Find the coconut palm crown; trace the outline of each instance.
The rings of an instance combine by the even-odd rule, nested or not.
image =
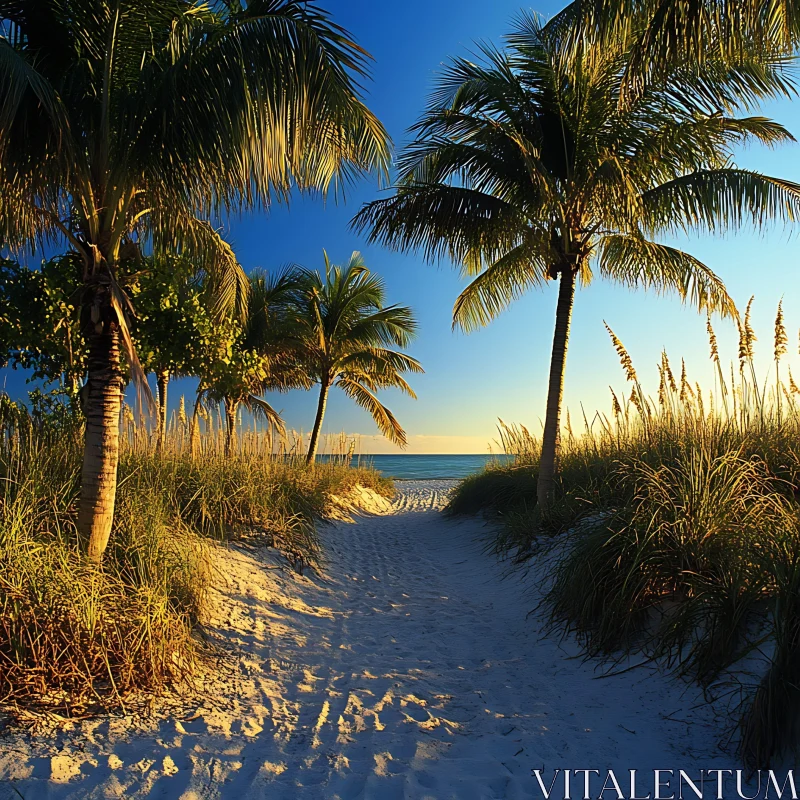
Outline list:
[[[415,394],[402,376],[403,372],[422,373],[423,369],[417,360],[392,347],[406,347],[417,331],[411,308],[396,305],[386,306],[384,281],[368,270],[361,255],[355,251],[345,266],[333,266],[325,252],[325,273],[306,270],[301,274],[301,288],[297,297],[297,330],[300,358],[310,377],[320,384],[319,401],[307,457],[309,463],[315,459],[330,388],[337,385],[349,397],[369,412],[383,435],[400,446],[406,445],[406,434],[391,411],[378,400],[376,394],[379,389],[397,388],[414,399]]]
[[[122,383],[119,352],[123,349],[134,375],[141,375],[125,322],[132,309],[116,278],[121,261],[138,258],[141,248],[182,253],[201,260],[216,286],[218,312],[224,316],[232,305],[245,306],[247,281],[231,250],[208,221],[224,214],[285,199],[292,188],[337,191],[364,170],[386,171],[389,144],[384,129],[359,98],[359,82],[367,73],[369,56],[314,3],[303,0],[215,0],[209,3],[192,0],[0,0],[0,244],[11,248],[66,241],[83,259],[82,327],[89,349],[86,395],[86,439],[78,527],[90,559],[99,561],[107,544],[113,518],[118,452],[118,429]]]
[[[733,316],[735,307],[719,277],[689,253],[653,240],[660,233],[761,222],[771,217],[794,219],[800,211],[800,186],[736,167],[731,160],[731,146],[751,138],[770,145],[792,139],[783,127],[763,117],[734,118],[735,96],[728,95],[728,108],[708,107],[707,98],[724,96],[725,70],[711,69],[693,85],[683,82],[649,87],[628,104],[618,102],[629,53],[612,47],[568,42],[554,29],[544,30],[535,16],[522,16],[509,38],[506,51],[483,46],[480,63],[458,57],[447,67],[422,119],[411,129],[415,137],[398,160],[399,177],[394,195],[368,204],[355,216],[354,227],[369,230],[370,239],[404,250],[421,249],[428,259],[450,258],[471,281],[454,303],[454,324],[468,331],[488,323],[527,290],[557,279],[559,288],[538,487],[539,502],[546,503],[554,486],[566,353],[575,288],[589,283],[595,273],[623,285],[675,293],[698,308]]]

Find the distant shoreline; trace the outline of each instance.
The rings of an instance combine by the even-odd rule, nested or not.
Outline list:
[[[483,471],[489,465],[498,463],[503,464],[513,463],[515,456],[503,454],[369,454],[353,455],[349,461],[341,461],[341,456],[322,456],[323,463],[330,460],[348,463],[352,466],[365,466],[376,470],[386,477],[396,480],[460,480]]]
[[[408,453],[389,453],[369,454],[363,453],[361,454],[354,454],[351,458],[365,458],[369,457],[392,458],[456,458],[460,457],[469,458],[514,458],[514,455],[501,453],[426,453],[422,454]],[[339,458],[342,456],[326,454],[318,454],[318,457],[331,458]]]

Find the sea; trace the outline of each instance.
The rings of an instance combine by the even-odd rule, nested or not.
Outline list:
[[[498,462],[504,464],[513,462],[514,457],[505,455],[471,454],[443,455],[427,454],[421,455],[399,454],[354,455],[350,466],[370,466],[387,477],[400,480],[460,479],[481,471],[491,462]],[[320,460],[325,460],[327,456],[319,456]]]

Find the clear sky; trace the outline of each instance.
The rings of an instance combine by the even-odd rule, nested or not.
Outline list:
[[[463,284],[450,264],[429,265],[419,255],[401,255],[370,245],[349,230],[348,222],[362,203],[380,195],[376,181],[366,179],[350,190],[345,204],[309,198],[295,198],[289,206],[227,222],[227,234],[245,268],[275,268],[290,262],[321,269],[323,247],[335,263],[344,262],[353,250],[362,250],[368,266],[386,279],[389,302],[412,305],[419,321],[419,337],[409,351],[423,363],[426,375],[412,376],[417,402],[391,391],[383,396],[409,435],[409,452],[483,453],[494,436],[497,417],[541,431],[556,298],[556,283],[523,298],[489,327],[468,335],[451,331],[451,307]],[[406,130],[420,114],[441,64],[451,56],[467,53],[477,39],[499,41],[520,9],[529,5],[515,0],[406,0],[390,3],[367,0],[322,0],[321,4],[374,56],[373,82],[367,86],[369,104],[388,129],[398,149],[406,139]],[[609,383],[624,390],[624,379],[603,325],[604,318],[628,348],[647,390],[656,391],[656,364],[664,347],[677,365],[684,356],[691,378],[712,387],[704,319],[676,298],[626,290],[599,280],[577,293],[567,365],[565,401],[575,423],[584,407],[587,413],[609,408]],[[755,293],[753,316],[763,372],[768,367],[776,305],[782,295],[790,336],[790,362],[800,377],[800,357],[797,353],[800,299],[796,232],[773,226],[760,233],[752,231],[674,242],[698,256],[726,281],[729,291],[741,307]],[[378,437],[371,418],[335,389],[331,395],[324,428],[328,433],[362,433],[362,452],[400,452]],[[739,155],[737,164],[800,182],[800,144],[773,151],[752,147]],[[308,431],[314,420],[316,392],[294,392],[269,398],[284,413],[288,427]],[[763,110],[800,138],[800,99],[771,104]],[[724,362],[736,356],[737,337],[733,323],[719,321],[716,325]],[[544,0],[531,8],[549,17],[562,4]],[[171,399],[176,403],[180,393],[194,394],[191,382],[176,382]],[[17,394],[23,387],[19,375],[9,375],[8,389]]]

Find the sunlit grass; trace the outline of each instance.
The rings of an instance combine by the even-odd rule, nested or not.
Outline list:
[[[800,622],[797,588],[800,583],[800,508],[796,499],[800,482],[800,392],[783,361],[788,346],[782,311],[779,307],[774,330],[774,369],[766,381],[758,383],[753,363],[755,335],[751,327],[749,306],[740,327],[738,365],[723,371],[713,328],[708,324],[710,353],[715,369],[715,387],[707,392],[689,379],[685,367],[674,369],[665,353],[658,366],[660,384],[656,398],[645,395],[624,344],[609,330],[629,385],[629,395],[613,394],[610,412],[597,414],[576,434],[568,420],[563,432],[558,487],[553,503],[543,511],[535,505],[539,442],[522,427],[500,424],[500,441],[506,453],[517,456],[513,465],[496,464],[461,483],[450,502],[450,514],[485,512],[499,522],[489,548],[515,562],[526,562],[551,544],[559,545],[552,585],[542,606],[552,630],[574,632],[590,655],[616,659],[637,652],[705,685],[713,684],[758,646],[767,642],[774,647],[770,665],[759,687],[744,698],[741,708],[740,751],[747,766],[764,767],[793,745],[795,711],[800,708],[800,673],[797,668]]]
[[[341,457],[307,468],[302,458],[285,452],[275,456],[253,430],[247,447],[226,459],[222,439],[200,440],[200,451],[192,455],[189,439],[173,429],[162,451],[156,450],[153,430],[129,422],[121,459],[114,530],[101,569],[87,563],[79,546],[76,523],[82,433],[80,424],[62,407],[34,415],[6,399],[0,399],[0,704],[13,713],[39,706],[72,715],[123,704],[134,690],[157,691],[192,674],[206,651],[195,631],[202,620],[210,577],[209,558],[211,541],[247,540],[275,548],[295,570],[321,566],[322,552],[317,525],[330,509],[331,497],[361,484],[388,496],[392,483],[369,469],[348,469]]]

